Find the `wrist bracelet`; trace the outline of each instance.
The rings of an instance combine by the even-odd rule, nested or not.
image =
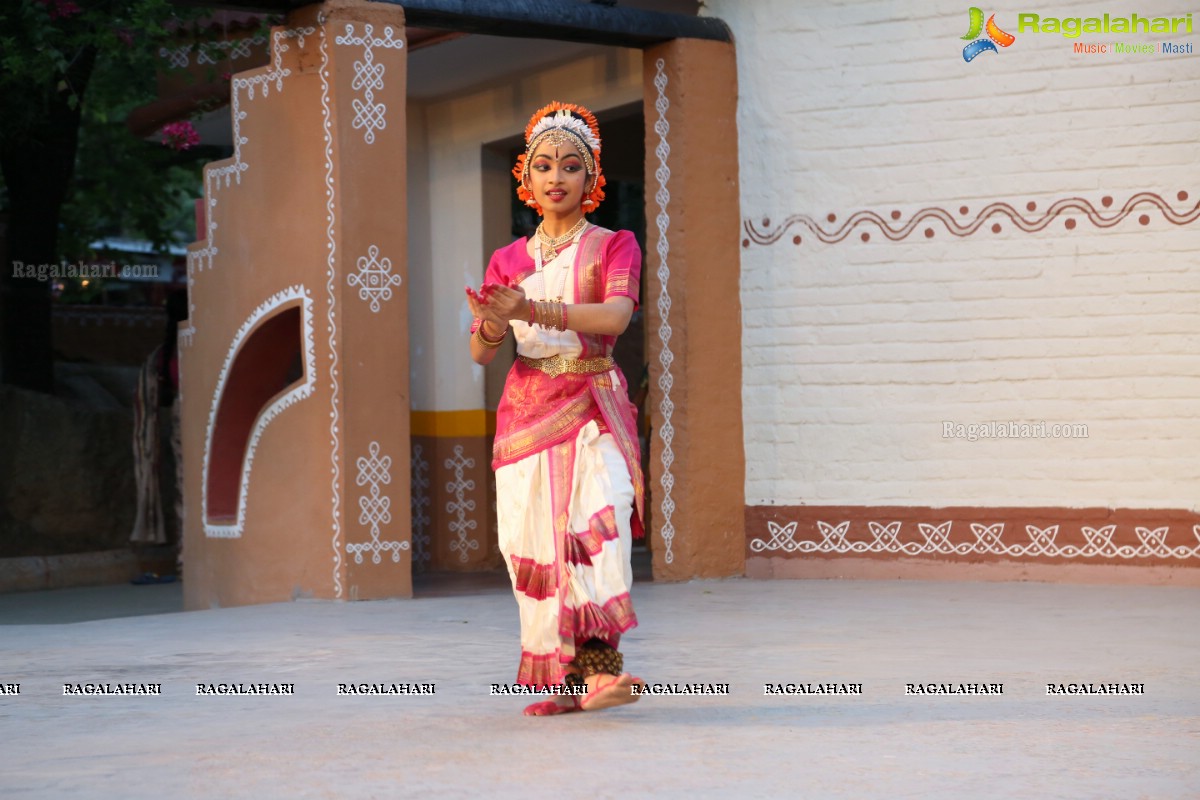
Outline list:
[[[493,338],[487,335],[484,330],[487,323],[486,321],[482,321],[477,331],[484,340],[490,343],[497,343],[501,342],[506,338],[508,331],[508,326],[506,325],[502,327],[502,331],[498,338]]]
[[[539,324],[543,327],[554,330],[563,331],[567,330],[567,308],[565,303],[554,301],[529,301],[531,309],[529,325]]]
[[[494,340],[486,337],[483,332],[484,323],[482,320],[475,332],[475,337],[483,347],[490,349],[498,348],[503,343],[507,336],[508,330],[507,325],[500,337]]]

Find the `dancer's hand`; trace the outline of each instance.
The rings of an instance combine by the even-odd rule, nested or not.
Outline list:
[[[502,330],[507,327],[507,320],[503,319],[496,314],[494,309],[483,296],[466,286],[466,295],[469,309],[475,319],[491,322],[494,330]]]
[[[506,324],[512,320],[529,321],[530,309],[523,287],[517,285],[506,286],[498,284],[486,284],[482,290],[486,299],[487,308]]]

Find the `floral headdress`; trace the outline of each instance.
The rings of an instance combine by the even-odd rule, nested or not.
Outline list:
[[[598,124],[593,114],[582,106],[555,101],[537,111],[530,120],[525,130],[526,151],[519,155],[512,174],[518,179],[517,195],[525,204],[535,209],[540,216],[543,212],[530,189],[530,169],[533,153],[545,140],[557,144],[569,143],[579,150],[591,181],[590,186],[586,188],[582,205],[587,212],[594,210],[605,197],[603,188],[606,184],[600,165],[601,145]]]

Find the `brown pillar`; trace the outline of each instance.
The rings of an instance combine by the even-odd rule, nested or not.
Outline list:
[[[403,11],[397,6],[366,3],[340,7],[330,4],[324,22],[328,52],[325,79],[332,108],[329,133],[333,160],[334,235],[331,244],[337,275],[332,314],[340,321],[341,340],[334,343],[336,379],[340,379],[345,502],[345,595],[349,600],[411,595],[410,454],[406,152],[406,113],[407,57]]]
[[[745,467],[742,415],[738,152],[736,120],[737,83],[734,48],[731,44],[683,39],[646,49],[644,59],[648,253],[644,273],[651,384],[652,439],[649,495],[654,577],[663,580],[739,575],[744,573],[744,495]]]

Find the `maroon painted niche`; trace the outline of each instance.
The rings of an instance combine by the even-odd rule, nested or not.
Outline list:
[[[241,475],[255,421],[276,399],[304,380],[302,349],[302,314],[299,304],[278,311],[259,324],[246,340],[234,357],[220,398],[210,445],[207,493],[206,519],[209,524],[224,525],[236,523]]]

